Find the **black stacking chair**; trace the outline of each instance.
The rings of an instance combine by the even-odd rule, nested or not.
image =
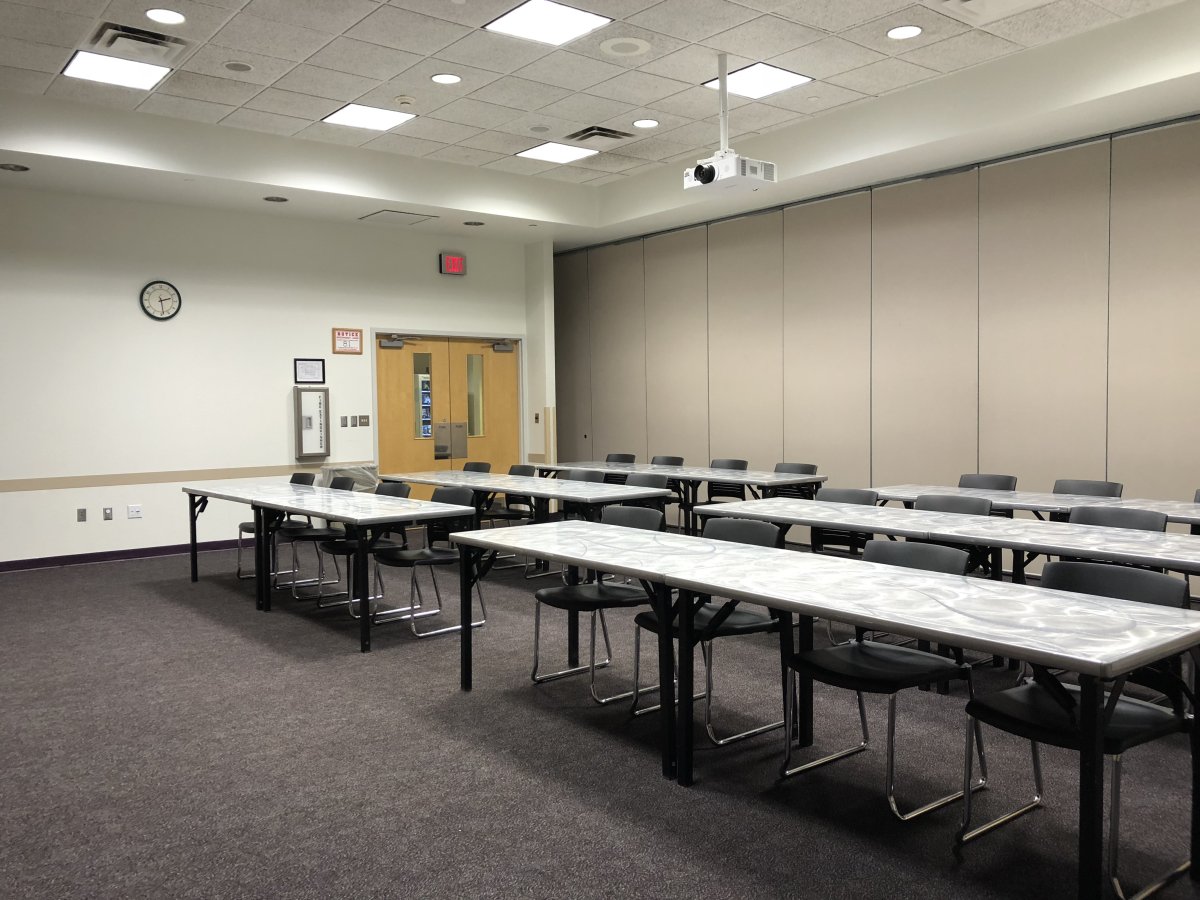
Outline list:
[[[705,669],[705,690],[695,698],[704,698],[704,725],[710,740],[719,747],[784,726],[782,721],[772,722],[726,737],[718,737],[712,723],[713,671],[713,642],[718,639],[746,635],[778,632],[779,621],[755,609],[739,609],[736,601],[716,602],[710,597],[701,597],[702,604],[694,615],[694,635],[701,648]],[[703,536],[712,539],[768,547],[781,546],[781,531],[769,522],[721,517],[711,517],[705,524]],[[635,619],[634,678],[632,714],[640,715],[656,711],[658,706],[638,708],[638,696],[656,690],[657,686],[643,690],[639,685],[641,630],[658,633],[657,613],[652,609],[638,613]],[[679,633],[677,620],[672,627],[673,637],[678,640]]]
[[[586,469],[569,469],[560,473],[559,477],[564,480],[579,481],[594,483],[602,483],[606,481],[602,471]],[[562,518],[586,518],[590,511],[585,504],[569,501],[562,501]]]
[[[1052,493],[1059,494],[1071,494],[1104,497],[1120,498],[1123,491],[1123,484],[1107,481],[1079,479],[1057,479],[1053,485]],[[1051,521],[1068,521],[1068,514],[1058,513],[1051,513],[1050,517]]]
[[[746,486],[742,484],[710,481],[707,484],[707,503],[720,498],[728,498],[736,500],[746,500]],[[710,468],[743,471],[748,470],[748,461],[743,459],[711,459]]]
[[[824,552],[828,546],[844,546],[851,556],[857,556],[868,541],[872,538],[871,534],[815,527],[811,529],[810,547],[813,553]],[[822,487],[813,498],[819,501],[847,503],[874,506],[878,500],[877,492],[867,489],[839,488]]]
[[[272,577],[276,580],[281,573],[295,575],[295,570],[280,572],[277,563],[278,545],[280,541],[287,542],[291,531],[311,527],[311,521],[307,518],[293,518],[289,517],[279,525],[273,536],[272,553]],[[255,577],[255,572],[251,569],[247,574],[242,571],[242,555],[245,535],[254,536],[255,526],[253,521],[240,522],[237,539],[236,576],[240,579],[250,579]],[[313,485],[316,473],[294,472],[290,479],[290,484]]]
[[[972,755],[970,735],[980,722],[1030,741],[1034,781],[1033,801],[990,822],[971,828],[971,805],[969,791],[964,798],[962,822],[957,837],[958,844],[969,842],[1042,805],[1043,785],[1039,754],[1039,743],[1080,752],[1082,740],[1075,714],[1079,687],[1059,682],[1052,672],[1034,665],[1034,679],[1016,687],[974,698],[966,706],[968,738],[965,753],[964,785],[972,780]],[[1137,670],[1111,684],[1105,692],[1103,752],[1111,761],[1111,795],[1107,871],[1117,897],[1133,896],[1120,886],[1118,875],[1119,821],[1122,754],[1130,749],[1173,734],[1189,731],[1193,724],[1189,714],[1196,701],[1180,676],[1181,664],[1178,658]],[[1045,566],[1040,583],[1044,587],[1185,609],[1188,600],[1185,582],[1163,574],[1138,569],[1085,562],[1052,562]],[[1160,705],[1121,695],[1126,684],[1141,684],[1164,696],[1169,705]],[[1186,862],[1135,895],[1145,897],[1189,869]]]
[[[895,797],[895,725],[897,694],[902,690],[937,681],[960,679],[966,681],[968,696],[972,696],[971,668],[963,662],[960,650],[953,660],[912,648],[864,640],[865,631],[860,628],[853,642],[796,653],[789,659],[784,701],[785,725],[785,756],[781,769],[781,777],[790,777],[861,752],[870,746],[863,693],[888,695],[885,792],[891,811],[904,822],[961,799],[961,791],[939,798],[909,812],[901,812]],[[790,737],[795,706],[797,675],[808,676],[821,683],[856,692],[862,738],[858,745],[791,768],[792,742]],[[871,540],[865,545],[863,557],[865,561],[955,575],[965,575],[968,556],[965,551],[933,544]],[[984,777],[977,785],[967,785],[967,791],[983,787],[987,770],[982,766]],[[979,732],[976,728],[975,736],[982,761],[984,757]]]
[[[424,546],[419,548],[384,549],[375,552],[377,565],[411,569],[409,606],[393,610],[372,611],[373,621],[377,623],[400,620],[407,620],[414,635],[421,638],[459,631],[465,623],[443,627],[423,632],[417,629],[417,620],[441,613],[441,599],[435,569],[442,566],[459,566],[459,548],[449,543],[449,535],[455,531],[468,530],[473,526],[473,516],[459,518],[426,520]],[[436,502],[465,506],[474,506],[474,491],[468,486],[436,487],[430,500]],[[431,609],[426,609],[417,573],[420,568],[428,568],[434,592],[435,606]],[[481,619],[470,623],[470,627],[480,627],[486,622],[486,609],[478,578],[476,588],[482,614]]]
[[[512,522],[532,522],[534,515],[533,500],[530,496],[511,494],[503,494],[496,496],[481,514],[482,519],[493,523],[497,521]],[[509,476],[536,477],[536,469],[534,465],[516,464],[510,466],[508,472]]]
[[[333,604],[324,603],[324,600],[348,596],[347,591],[336,591],[330,594],[325,594],[323,589],[326,585],[337,584],[341,579],[336,555],[334,558],[335,574],[333,581],[325,580],[324,558],[318,546],[323,542],[344,539],[346,535],[343,527],[327,523],[325,527],[310,525],[305,527],[289,530],[289,538],[292,545],[292,568],[298,572],[297,546],[301,544],[311,544],[316,550],[318,568],[315,579],[299,580],[294,576],[290,584],[292,599],[316,599],[319,607],[345,604],[345,598]],[[337,476],[332,478],[329,487],[334,490],[354,491],[355,480],[348,476]],[[318,591],[314,594],[302,597],[297,591],[297,587],[315,585]]]
[[[1120,507],[1074,507],[1069,513],[1068,522],[1075,524],[1121,528],[1162,533],[1166,531],[1167,515],[1157,511]],[[1162,572],[1162,568],[1150,566],[1136,566]],[[1060,558],[1064,560],[1070,560],[1069,556]]]
[[[816,492],[816,484],[799,484],[774,487],[774,496],[791,497],[801,499],[813,499]],[[774,471],[780,473],[811,475],[817,474],[817,464],[780,462],[776,464]]]
[[[968,473],[960,476],[958,487],[963,488],[974,488],[994,490],[1015,491],[1017,484],[1017,476],[1000,474]],[[993,509],[991,515],[999,517],[1013,518],[1013,509]]]
[[[649,604],[653,596],[653,588],[647,584],[632,585],[606,582],[602,573],[594,573],[594,579],[585,583],[544,588],[535,592],[534,658],[531,679],[537,684],[587,672],[590,676],[590,691],[592,699],[598,704],[603,705],[632,697],[634,692],[628,691],[605,697],[598,696],[595,683],[595,670],[611,664],[612,652],[608,629],[604,615],[605,609],[628,608]],[[589,613],[591,617],[589,664],[544,674],[540,673],[540,624],[543,605],[570,612]],[[605,524],[662,532],[666,524],[661,510],[626,506],[608,506],[602,512],[601,521]],[[601,626],[605,648],[605,659],[598,663],[596,659],[596,632],[597,618]]]
[[[335,557],[347,560],[347,602],[351,615],[357,618],[354,609],[353,567],[350,560],[357,551],[359,540],[346,538],[344,531],[341,538],[323,541],[317,543],[318,551]],[[368,529],[369,548],[374,552],[389,549],[400,549],[408,546],[404,523],[397,523],[385,527]],[[405,498],[409,497],[411,489],[409,484],[397,482],[380,482],[374,491],[378,495]],[[370,601],[382,597],[383,588],[376,561],[375,570],[376,594],[367,596]],[[399,533],[399,541],[387,536],[394,531]]]
[[[491,469],[491,463],[483,461],[469,461],[463,464],[462,472],[490,473]]]
[[[668,499],[665,503],[679,505],[683,504],[682,484],[676,479],[668,478],[667,489],[673,492],[673,497]],[[684,456],[656,455],[651,458],[651,465],[684,466]]]
[[[939,495],[931,494],[917,496],[913,506],[915,510],[985,516],[991,516],[992,504],[990,499],[958,495]],[[980,569],[986,573],[990,573],[989,548],[977,545],[958,544],[949,542],[926,542],[936,543],[966,551],[969,556],[967,573]]]
[[[636,455],[629,453],[608,453],[606,457],[605,461],[609,463],[614,463],[631,464],[636,462]],[[606,472],[604,475],[604,482],[612,484],[626,484],[626,474],[621,472]]]
[[[630,487],[643,487],[668,490],[668,476],[654,473],[638,472],[630,474],[625,484]],[[664,496],[663,497],[629,500],[624,502],[623,506],[644,507],[654,509],[665,514],[666,503],[672,498]]]

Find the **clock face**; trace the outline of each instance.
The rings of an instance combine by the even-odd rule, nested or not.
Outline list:
[[[164,281],[152,281],[141,290],[140,300],[143,311],[153,319],[163,321],[174,317],[181,309],[181,293],[171,284]]]

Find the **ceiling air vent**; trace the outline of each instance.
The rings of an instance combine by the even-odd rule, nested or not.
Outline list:
[[[936,8],[942,12],[970,25],[981,26],[1038,7],[1046,5],[1052,0],[938,0]]]
[[[97,29],[88,46],[103,54],[139,62],[171,67],[189,48],[189,43],[179,38],[105,21]]]
[[[418,214],[392,210],[381,210],[359,218],[359,221],[375,224],[402,225],[413,225],[439,217],[434,215]]]
[[[571,134],[565,136],[564,140],[584,141],[596,138],[605,138],[615,140],[621,140],[633,137],[633,134],[620,131],[600,126],[593,125]]]

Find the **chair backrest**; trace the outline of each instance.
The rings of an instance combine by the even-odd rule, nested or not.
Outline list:
[[[473,518],[465,514],[461,517],[431,519],[426,521],[426,545],[432,547],[435,543],[447,541],[451,532],[472,528]],[[434,489],[431,500],[435,502],[472,507],[476,505],[474,489],[465,485],[439,486]]]
[[[375,492],[378,495],[388,496],[402,498],[409,498],[411,491],[411,485],[401,482],[395,482],[381,481],[377,486]]]
[[[780,462],[775,465],[774,472],[781,473],[811,475],[817,474],[818,467],[817,464]]]
[[[722,459],[712,459],[710,463],[710,468],[719,469],[744,470],[748,470],[748,461],[743,459],[724,458]]]
[[[355,484],[354,478],[349,476],[334,476],[329,485],[330,489],[338,490],[353,491]]]
[[[1124,486],[1120,483],[1107,481],[1074,479],[1057,479],[1054,484],[1052,492],[1058,494],[1072,494],[1107,497],[1121,497]]]
[[[1188,605],[1188,589],[1185,580],[1147,570],[1094,562],[1056,561],[1045,564],[1041,578],[1041,587],[1141,602],[1185,609]]]
[[[936,544],[882,540],[870,540],[864,545],[863,556],[864,561],[955,575],[965,575],[970,554],[963,550]]]
[[[440,486],[434,488],[431,498],[433,502],[475,507],[475,492],[471,487],[464,485]]]
[[[559,476],[566,480],[590,482],[601,482],[605,479],[603,471],[585,469],[570,469]]]
[[[636,463],[636,455],[631,453],[609,453],[606,457],[605,461],[609,463]]]
[[[300,485],[314,485],[316,476],[315,473],[307,472],[296,472],[291,475],[290,483]]]
[[[1166,531],[1167,517],[1165,513],[1149,510],[1118,507],[1102,507],[1085,506],[1072,508],[1067,521],[1076,524],[1122,528],[1158,532]]]
[[[684,457],[680,456],[660,455],[656,455],[651,458],[651,464],[658,465],[682,466],[684,463]]]
[[[815,499],[828,502],[837,502],[864,505],[875,505],[878,500],[878,492],[867,489],[841,488],[822,487],[816,495]]]
[[[988,516],[991,514],[992,503],[990,499],[956,495],[930,495],[919,495],[914,502],[914,509],[918,510]]]
[[[655,473],[637,472],[629,475],[625,485],[632,487],[641,487],[661,489],[667,489],[668,479],[666,475]]]
[[[779,527],[767,522],[739,518],[713,516],[706,521],[703,531],[703,537],[712,539],[766,547],[777,547],[781,545],[783,532]]]
[[[512,476],[532,477],[536,477],[536,466],[525,464],[514,464],[509,467],[508,474]]]
[[[1017,476],[1000,474],[967,473],[960,476],[958,486],[962,488],[975,488],[997,490],[1015,491],[1017,484]]]
[[[606,524],[655,531],[665,531],[665,517],[661,510],[645,507],[621,506],[606,506],[601,512],[601,523]]]
[[[463,466],[462,472],[490,473],[491,469],[491,463],[482,461],[468,461]]]

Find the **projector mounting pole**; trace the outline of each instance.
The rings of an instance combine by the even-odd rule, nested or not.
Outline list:
[[[720,151],[724,155],[729,149],[728,104],[727,77],[727,56],[726,52],[720,52],[718,57],[719,92],[720,100]]]

